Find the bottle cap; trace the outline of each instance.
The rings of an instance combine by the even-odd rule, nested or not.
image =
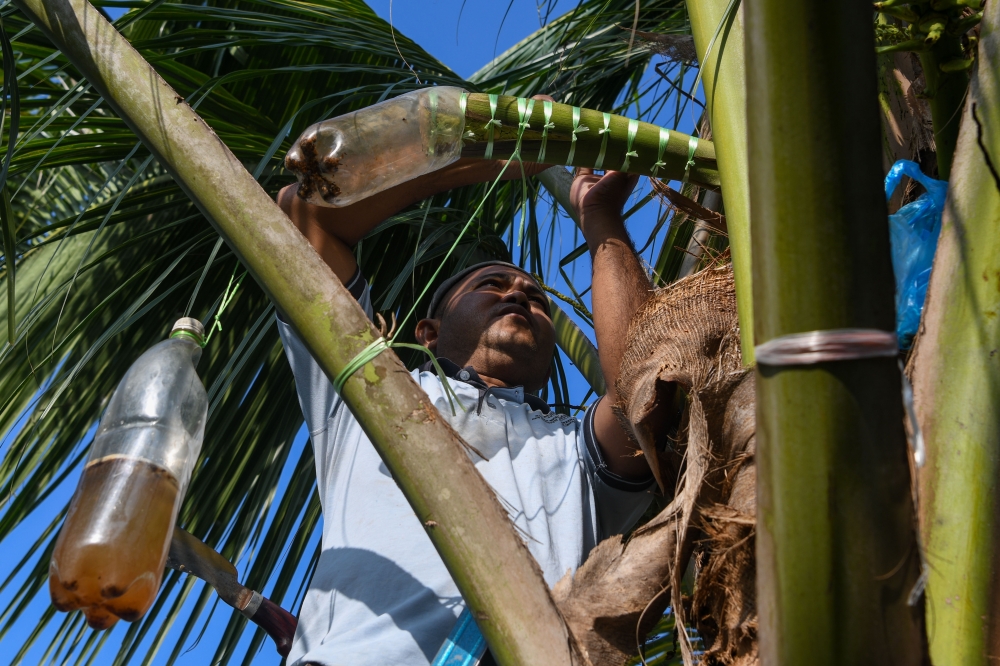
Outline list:
[[[199,320],[189,317],[184,317],[177,320],[171,330],[169,337],[189,337],[195,341],[200,346],[204,346],[205,342],[204,338],[205,334],[205,330],[203,325]]]

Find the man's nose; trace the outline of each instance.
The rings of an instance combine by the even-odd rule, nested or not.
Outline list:
[[[529,309],[529,300],[526,294],[518,288],[514,288],[505,294],[502,300],[505,302],[514,302],[528,309]]]

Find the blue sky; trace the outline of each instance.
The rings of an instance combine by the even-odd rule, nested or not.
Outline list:
[[[487,64],[495,56],[538,29],[545,9],[540,10],[533,0],[469,0],[463,5],[463,0],[393,0],[391,7],[393,25],[463,77],[467,77]],[[22,553],[69,499],[76,481],[75,473],[47,502],[32,523],[23,525],[4,545],[8,555]],[[198,642],[189,637],[181,663],[206,664],[210,662],[215,644],[229,617],[228,608],[221,606],[216,610],[205,634]],[[628,220],[628,226],[638,247],[644,246],[657,218],[657,205],[653,202]],[[569,219],[560,215],[553,250],[554,262],[570,251],[579,240]],[[10,660],[34,627],[22,622],[3,638],[0,653]],[[112,664],[118,645],[128,626],[120,622],[109,637],[105,648],[93,663],[97,665]],[[24,659],[24,663],[37,663],[51,644],[56,630],[51,626]],[[578,374],[570,367],[570,402],[579,405],[589,388]],[[165,641],[152,664],[163,664],[176,642],[183,622],[178,622]],[[573,278],[578,289],[589,285],[589,266],[585,259],[577,264]],[[268,639],[254,664],[279,664],[280,660]],[[48,605],[48,595],[43,591],[27,611],[25,617],[38,617]],[[390,0],[372,0],[368,3],[382,17],[390,19]],[[553,1],[552,19],[576,5],[575,0],[562,0],[561,5]],[[291,459],[295,460],[307,442],[304,429],[296,439]],[[9,604],[16,583],[0,595],[0,610]],[[692,111],[678,129],[689,133],[696,120]],[[149,650],[151,637],[146,637],[139,652]],[[202,588],[199,583],[190,597],[189,606]],[[650,248],[657,249],[664,234],[664,229]],[[552,276],[558,273],[554,264],[545,274]],[[247,632],[243,644],[248,644],[252,632]],[[209,605],[216,604],[217,596],[210,596]],[[644,258],[651,262],[651,251],[646,251]],[[237,564],[244,570],[247,558]],[[558,280],[554,286],[567,291]],[[648,186],[635,194],[637,200]],[[546,211],[540,210],[540,218],[545,219]]]

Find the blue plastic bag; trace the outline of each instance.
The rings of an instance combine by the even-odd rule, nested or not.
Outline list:
[[[914,201],[905,205],[889,218],[892,262],[896,284],[897,335],[900,347],[905,349],[910,346],[918,328],[926,294],[933,261],[941,226],[941,220],[947,192],[947,182],[934,179],[923,174],[917,164],[908,160],[899,160],[893,165],[885,179],[885,191],[887,199],[891,197],[905,174],[925,187],[926,192]]]

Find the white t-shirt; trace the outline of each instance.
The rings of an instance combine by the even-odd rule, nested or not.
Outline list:
[[[300,402],[314,448],[323,517],[322,551],[303,603],[288,665],[313,662],[327,666],[405,666],[429,664],[452,628],[465,602],[419,521],[371,443],[293,329],[279,318],[278,326],[295,379]],[[421,369],[411,372],[445,420],[486,459],[470,453],[476,467],[499,497],[551,585],[580,565],[599,540],[628,529],[641,516],[652,498],[652,481],[631,483],[608,473],[592,433],[590,411],[583,420],[550,412],[541,400],[519,389],[486,388],[471,367],[462,369],[441,358],[453,379],[449,382],[465,409],[452,412],[437,373]],[[349,287],[371,317],[370,292],[359,274]]]

